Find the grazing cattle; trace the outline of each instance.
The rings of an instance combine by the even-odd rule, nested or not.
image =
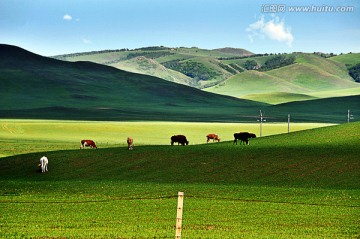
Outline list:
[[[220,139],[217,134],[209,134],[205,137],[207,137],[207,144],[210,140],[211,138],[213,141],[213,143],[216,139],[219,143],[220,141]]]
[[[189,140],[188,142],[186,138],[184,135],[175,135],[171,137],[171,145],[173,145],[176,141],[178,144],[179,145],[180,144],[184,146],[189,144]]]
[[[245,132],[241,132],[239,133],[234,133],[234,140],[233,144],[237,144],[237,140],[240,140],[240,144],[244,144],[248,145],[249,143],[249,139],[252,138],[256,138],[256,135],[252,133]]]
[[[94,141],[92,140],[81,140],[80,150],[81,149],[87,147],[93,148],[97,148],[97,147]]]
[[[129,137],[127,138],[128,150],[133,150],[133,138]]]
[[[41,158],[40,159],[40,164],[41,172],[43,173],[48,171],[48,158],[44,156]]]

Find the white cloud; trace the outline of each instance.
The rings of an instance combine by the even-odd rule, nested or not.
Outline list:
[[[278,17],[272,16],[273,19],[270,20],[266,22],[263,15],[257,21],[249,25],[246,29],[247,32],[250,32],[248,36],[251,42],[253,42],[255,37],[259,37],[263,39],[266,38],[280,42],[285,42],[290,48],[292,45],[293,40],[294,42],[294,38],[291,32],[291,28],[290,27],[286,27],[285,24],[284,20],[280,20]]]
[[[83,39],[83,43],[87,44],[91,44],[93,42],[91,40],[84,38]]]
[[[72,20],[72,16],[71,16],[67,14],[63,16],[63,20],[71,21]]]

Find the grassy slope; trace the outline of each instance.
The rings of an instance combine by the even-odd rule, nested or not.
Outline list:
[[[183,62],[189,61],[198,63],[204,66],[208,71],[217,73],[216,74],[216,76],[211,78],[207,80],[201,80],[200,79],[199,84],[201,88],[205,87],[210,84],[213,84],[213,82],[221,82],[232,76],[233,75],[219,66],[217,61],[214,59],[210,57],[195,57],[186,60]]]
[[[255,54],[244,49],[234,48],[229,47],[225,47],[225,48],[214,49],[213,51],[216,51],[224,53],[230,53],[235,55],[244,56],[249,56]]]
[[[321,118],[323,122],[332,122],[343,123],[347,122],[347,112],[349,108],[354,115],[357,122],[360,114],[360,95],[356,95],[356,96],[338,97],[304,101],[298,102],[290,102],[272,106],[267,109],[267,114],[271,116],[279,117],[285,113],[283,112],[287,112],[292,115],[294,121],[307,121],[311,122],[316,121]]]
[[[289,102],[302,101],[316,99],[316,97],[307,95],[305,94],[300,94],[281,92],[271,92],[269,93],[265,93],[251,94],[243,96],[240,98],[261,102],[266,102],[272,104],[277,104]]]
[[[221,61],[227,64],[234,63],[239,65],[240,66],[244,67],[246,61],[253,60],[257,62],[260,66],[264,65],[266,61],[267,60],[272,57],[274,57],[269,55],[270,56],[260,56],[248,58],[237,59],[223,60]]]
[[[293,84],[281,78],[271,75],[266,72],[252,71],[246,71],[236,75],[228,79],[224,82],[220,84],[210,88],[206,88],[205,91],[221,94],[228,95],[240,98],[244,96],[249,94],[253,94],[275,92],[288,92],[295,91],[297,92],[306,91],[306,88],[300,87]]]
[[[255,96],[258,100],[265,94],[271,94],[275,92],[287,93],[289,97],[288,101],[295,97],[290,94],[302,94],[321,97],[342,96],[349,94],[359,94],[359,85],[353,81],[347,72],[346,68],[343,64],[311,54],[297,54],[296,64],[265,72],[249,71],[238,74],[228,79],[224,82],[216,86],[205,89],[210,92],[238,97],[243,97],[249,94],[253,94],[249,98],[254,99]],[[274,102],[284,102],[283,94],[279,94],[280,98],[275,94],[270,97],[265,97],[262,101],[267,103]],[[241,60],[235,60],[227,62],[238,62]],[[255,94],[261,94],[257,98]],[[265,56],[259,59],[266,59]],[[322,91],[326,93],[321,94]]]
[[[354,53],[350,54],[346,54],[340,55],[334,57],[328,58],[333,61],[341,63],[348,67],[351,67],[359,63],[360,63],[360,53]]]
[[[191,48],[165,48],[161,50],[146,50],[140,49],[129,51],[119,51],[94,53],[75,55],[70,55],[56,56],[56,58],[68,61],[89,61],[101,64],[110,65],[122,70],[154,76],[167,80],[172,81],[191,86],[199,86],[195,81],[181,73],[169,69],[165,70],[163,66],[156,64],[161,63],[174,60],[184,60],[194,58],[204,58],[200,62],[205,64],[207,69],[210,69],[215,71],[224,73],[223,69],[219,69],[218,65],[212,62],[215,58],[224,57],[229,57],[238,56],[242,54],[251,54],[251,53],[242,49],[218,49],[212,50],[200,49],[195,47]],[[154,59],[148,58],[148,61],[143,60],[139,63],[138,61],[131,59],[127,59],[128,54],[139,54],[140,57],[142,52],[145,57],[148,52],[162,52],[169,53],[169,55],[161,56]],[[219,79],[215,78],[211,80],[220,81],[224,78]]]
[[[215,58],[224,57],[234,57],[247,53],[240,49],[227,48],[212,50],[206,50],[193,47],[195,48],[175,48],[167,51],[173,53],[142,63],[141,67],[136,61],[124,61],[129,52],[119,52],[95,54],[84,56],[79,56],[67,58],[67,60],[88,60],[104,64],[109,64],[106,62],[117,61],[119,63],[112,63],[114,66],[131,71],[157,76],[164,79],[181,83],[187,85],[203,88],[208,91],[220,94],[249,99],[257,99],[263,102],[270,103],[282,103],[295,100],[308,99],[315,97],[323,98],[328,97],[334,97],[360,94],[358,84],[354,83],[348,75],[345,65],[351,65],[360,62],[358,54],[348,54],[325,59],[317,55],[311,54],[296,53],[297,59],[297,64],[266,72],[248,72],[233,76],[233,74],[221,68]],[[164,71],[162,67],[154,67],[153,62],[162,63],[174,60],[180,60],[181,62],[192,61],[202,64],[210,72],[216,72],[216,75],[206,81],[197,82],[188,78],[181,73],[174,74],[176,71]],[[264,64],[266,60],[273,56],[263,56],[250,58],[226,60],[222,60],[221,63],[226,64],[235,63],[241,67],[249,59],[257,61],[260,65]],[[133,52],[138,53],[147,51],[137,50]],[[299,94],[304,96],[299,98]],[[210,87],[215,84],[217,86]]]
[[[45,174],[36,173],[36,165],[42,153],[22,155],[0,159],[0,180],[2,187],[0,196],[2,216],[0,238],[12,237],[93,238],[173,238],[176,209],[176,191],[185,191],[183,236],[189,238],[270,238],[325,238],[355,238],[359,236],[358,225],[360,176],[359,153],[359,122],[330,127],[256,139],[248,146],[234,145],[230,142],[192,146],[148,146],[136,147],[134,151],[128,151],[125,147],[93,150],[79,150],[50,152],[46,154],[50,158],[49,172]]]
[[[200,145],[184,147],[180,146],[138,146],[132,153],[124,148],[113,148],[93,150],[78,150],[47,152],[53,173],[46,176],[47,180],[114,180],[140,182],[173,183],[202,183],[281,186],[294,187],[314,187],[352,189],[359,189],[360,166],[358,158],[359,153],[360,122],[321,128],[268,137],[259,138],[251,140],[250,146],[233,145],[231,141],[221,143]],[[0,180],[37,180],[40,176],[34,173],[34,162],[44,153],[37,153],[28,155],[20,155],[1,159],[0,170]],[[99,160],[104,157],[108,160]]]
[[[115,63],[109,64],[109,65],[126,71],[154,76],[165,80],[185,85],[192,86],[196,84],[191,78],[181,73],[167,68],[160,64],[154,60],[143,57],[137,57],[131,59],[122,61]]]
[[[269,108],[265,104],[212,94],[149,76],[120,71],[114,68],[87,62],[79,62],[75,63],[60,61],[35,55],[17,48],[4,47],[2,51],[0,69],[0,98],[2,103],[0,117],[7,118],[64,119],[100,120],[134,120],[208,121],[236,122],[253,120],[260,108],[270,113],[274,108]],[[318,101],[305,102],[302,107],[296,109],[297,119],[301,121],[333,122],[338,123],[343,122],[343,112],[350,108],[353,112],[359,112],[359,106],[356,102],[359,89],[358,84],[333,76],[332,84],[324,83],[326,96],[346,94],[351,94],[356,96],[330,99],[326,101]],[[218,89],[228,89],[225,93],[237,95],[239,91],[246,95],[259,93],[263,94],[272,93],[266,97],[274,102],[274,95],[284,101],[284,94],[274,94],[274,92],[288,92],[292,90],[296,92],[313,91],[314,96],[319,93],[309,87],[296,85],[297,78],[292,83],[271,74],[278,74],[282,71],[288,72],[293,66],[288,66],[280,69],[268,72],[247,71],[230,78]],[[291,104],[286,107],[281,106],[277,108],[274,117],[283,117],[295,111]],[[340,69],[329,70],[336,67],[335,63],[329,64],[325,61],[320,64],[334,74]],[[312,55],[309,59],[306,55],[297,65],[302,66],[316,60]],[[335,82],[346,85],[358,87],[339,91],[335,86]],[[318,113],[317,107],[321,107],[323,114]],[[279,118],[280,123],[285,121]],[[288,99],[290,94],[285,94]],[[252,120],[247,116],[253,116]],[[354,114],[357,121],[358,116]],[[310,77],[309,82],[313,81]]]
[[[242,111],[246,112],[253,107],[264,105],[259,103],[214,95],[192,88],[162,80],[154,77],[126,72],[114,68],[87,62],[79,62],[75,63],[60,61],[35,55],[18,48],[3,45],[0,61],[0,78],[1,116],[8,118],[28,118],[118,120],[135,119],[198,121],[211,119],[216,120],[229,120],[235,118],[234,114]]]
[[[296,64],[282,68],[270,71],[269,74],[275,76],[280,77],[292,83],[301,87],[305,87],[310,92],[317,91],[322,91],[338,89],[343,89],[355,87],[358,87],[358,83],[357,85],[348,74],[346,67],[343,65],[326,59],[316,55],[310,54],[298,54],[297,57]],[[294,92],[297,93],[302,93],[300,92]]]

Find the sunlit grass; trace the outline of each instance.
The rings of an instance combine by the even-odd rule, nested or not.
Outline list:
[[[185,134],[191,145],[206,143],[206,135],[210,133],[215,133],[219,135],[222,141],[226,141],[233,140],[233,133],[243,131],[252,132],[259,136],[260,134],[260,123],[215,123],[167,122],[102,122],[90,121],[40,120],[0,120],[1,129],[0,134],[0,141],[2,145],[2,149],[0,153],[0,157],[30,152],[49,151],[67,149],[77,149],[80,145],[80,140],[85,139],[93,139],[97,144],[99,148],[119,146],[125,146],[127,137],[130,136],[134,138],[134,145],[169,145],[171,135]],[[277,134],[288,133],[288,125],[285,123],[264,123],[262,127],[262,135],[267,136]],[[290,132],[328,126],[331,124],[313,123],[291,123]]]

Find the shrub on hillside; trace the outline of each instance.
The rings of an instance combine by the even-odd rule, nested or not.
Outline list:
[[[294,55],[291,55],[287,56],[286,54],[281,54],[283,55],[277,55],[268,59],[265,63],[261,68],[262,70],[267,71],[265,70],[270,70],[293,64],[295,62],[296,58]]]
[[[355,81],[360,83],[360,63],[350,68],[349,69],[349,74]]]
[[[171,61],[162,63],[162,65],[163,65],[168,68],[182,73],[187,76],[192,78],[198,81],[200,80],[204,80],[205,81],[214,78],[221,74],[210,68],[208,68],[203,64],[198,62],[192,61],[187,61],[173,60],[175,61]]]

